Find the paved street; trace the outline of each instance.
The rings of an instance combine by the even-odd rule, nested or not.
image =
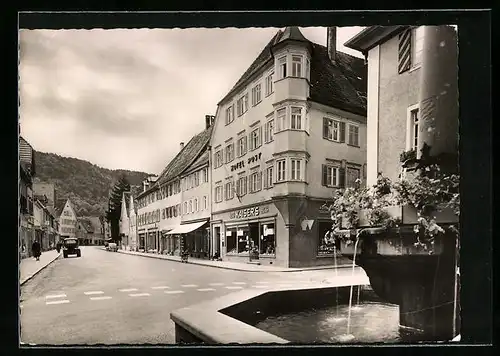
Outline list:
[[[82,258],[60,258],[36,275],[21,288],[21,340],[26,343],[43,344],[115,344],[174,343],[174,325],[170,318],[170,311],[246,288],[265,288],[270,285],[286,287],[296,285],[330,283],[335,277],[335,272],[331,270],[292,272],[245,272],[187,264],[138,256],[107,252],[97,247],[82,247]],[[338,270],[339,277],[350,277],[353,270],[347,268]],[[360,269],[357,277],[365,275]]]

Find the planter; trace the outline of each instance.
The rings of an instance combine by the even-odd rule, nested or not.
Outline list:
[[[403,205],[401,206],[392,206],[381,209],[389,214],[392,218],[400,220],[402,225],[412,225],[417,224],[418,220],[417,211],[415,207],[408,205]],[[447,224],[458,223],[459,219],[451,208],[446,208],[436,211],[434,217],[437,224]],[[358,225],[361,228],[370,227],[369,216],[370,209],[363,209],[359,211],[358,216],[359,220]],[[344,216],[342,219],[342,228],[346,228],[349,226],[348,219]]]

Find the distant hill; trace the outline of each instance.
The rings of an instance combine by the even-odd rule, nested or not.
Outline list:
[[[54,183],[56,188],[56,196],[57,200],[70,198],[74,205],[79,216],[98,216],[103,214],[107,208],[109,190],[123,173],[134,191],[139,191],[142,186],[142,181],[151,174],[142,172],[123,170],[113,170],[102,168],[87,161],[74,158],[66,157],[51,153],[36,152],[36,173],[35,182],[41,182]]]

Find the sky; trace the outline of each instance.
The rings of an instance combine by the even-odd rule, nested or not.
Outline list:
[[[20,64],[19,69],[20,121],[21,135],[38,151],[55,153],[63,156],[79,158],[108,169],[126,169],[158,174],[178,152],[180,142],[185,142],[205,128],[205,114],[215,115],[218,103],[228,92],[278,30],[278,28],[252,28],[244,29],[231,28],[227,29],[168,29],[20,30]],[[361,27],[344,27],[337,30],[337,50],[361,57],[360,53],[343,47],[345,42],[364,28]],[[326,28],[299,28],[308,40],[326,46]]]

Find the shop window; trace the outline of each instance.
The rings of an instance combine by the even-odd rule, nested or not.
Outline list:
[[[236,254],[237,252],[237,231],[236,227],[231,227],[233,228],[226,228],[226,253],[229,254]]]
[[[276,240],[275,229],[275,223],[260,223],[260,255],[275,255]]]
[[[239,226],[236,231],[237,237],[237,250],[238,254],[243,254],[248,253],[249,249],[249,227],[247,226]]]
[[[318,225],[318,256],[333,255],[335,250],[340,251],[340,240],[334,238],[332,231],[332,222],[328,222],[326,221],[322,222],[320,221]]]

